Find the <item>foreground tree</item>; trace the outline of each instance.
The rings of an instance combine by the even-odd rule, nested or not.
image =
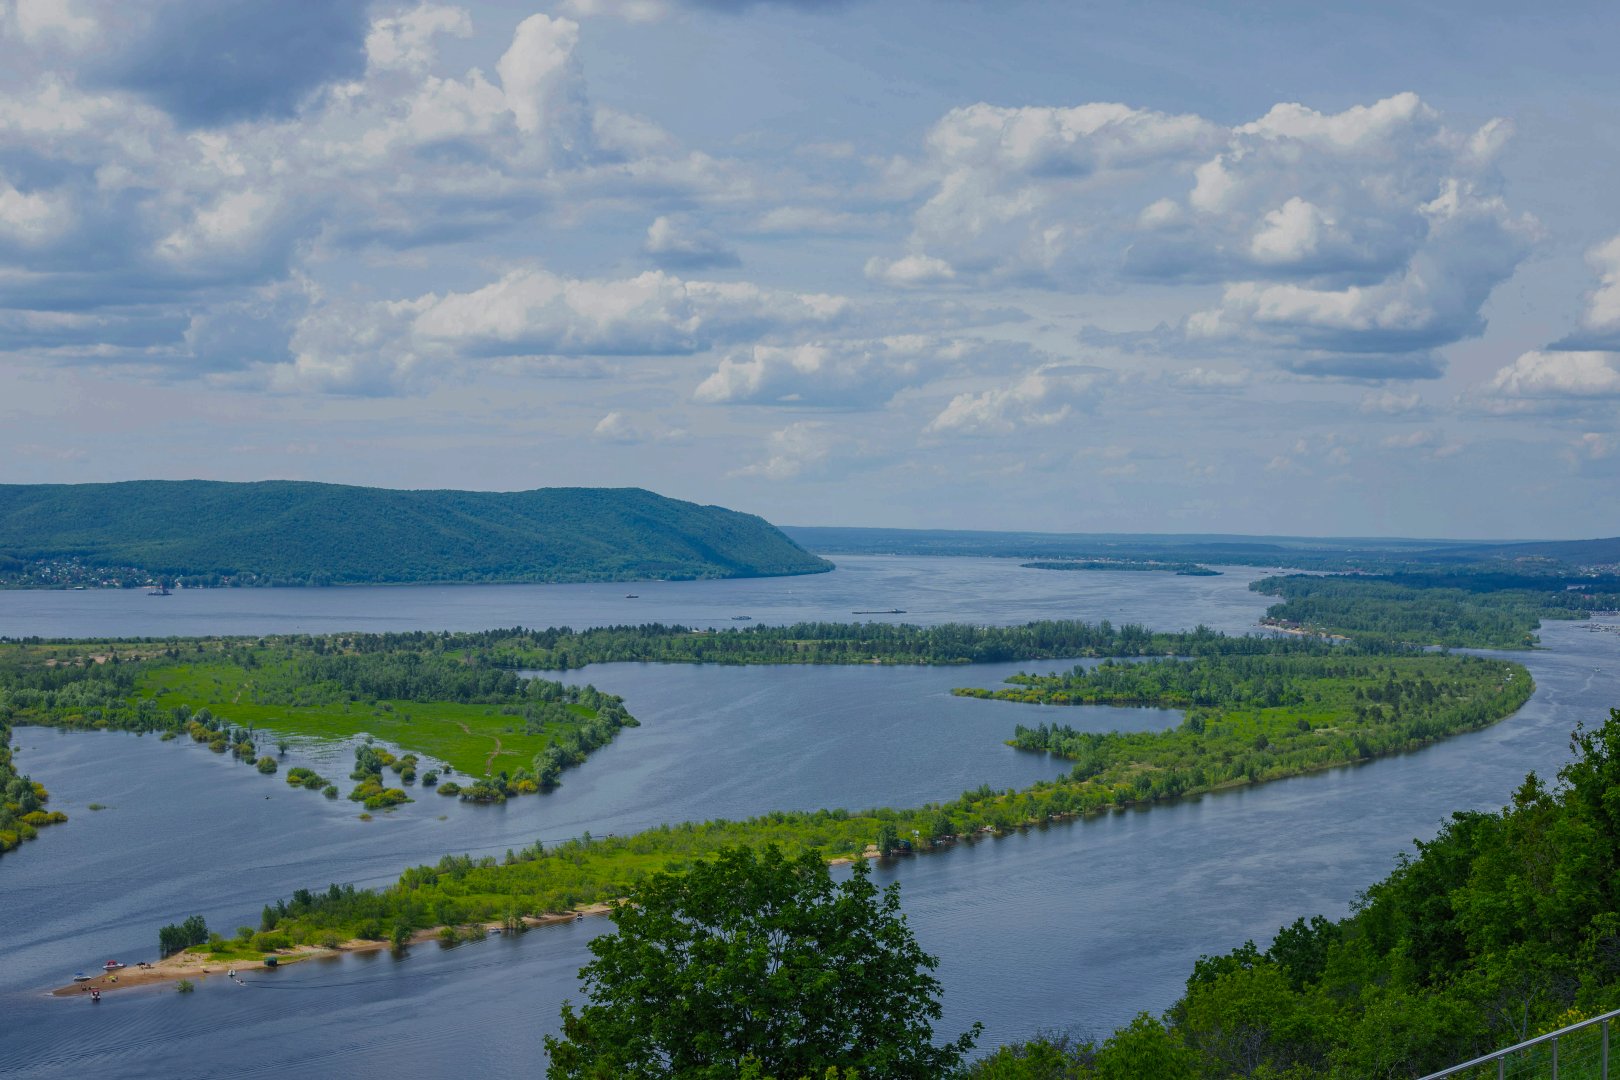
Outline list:
[[[791,857],[771,845],[761,850],[733,847],[679,875],[659,874],[647,880],[612,915],[618,933],[599,936],[589,946],[596,958],[580,971],[590,1003],[577,1010],[564,1003],[562,1037],[546,1037],[550,1078],[677,1078],[681,1080],[734,1079],[743,1069],[784,1080],[824,1075],[829,1068],[854,1069],[863,1080],[940,1077],[951,1071],[973,1045],[980,1025],[941,1047],[932,1042],[932,1022],[941,1018],[940,983],[930,974],[938,962],[919,948],[899,908],[898,885],[878,890],[864,861],[857,861],[851,879],[835,884],[824,860],[812,853]]]

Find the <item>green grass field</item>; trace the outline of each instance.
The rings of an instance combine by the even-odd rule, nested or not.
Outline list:
[[[148,669],[137,678],[138,693],[165,709],[186,705],[193,710],[204,708],[233,724],[293,737],[338,740],[367,735],[409,751],[449,763],[457,771],[474,777],[529,766],[533,758],[567,730],[566,725],[547,723],[538,734],[527,732],[521,716],[504,715],[495,705],[395,700],[351,701],[303,705],[263,704],[256,700],[258,687],[282,674],[274,665],[249,670],[231,662],[206,660]],[[595,718],[595,710],[573,703],[565,707],[583,721]]]

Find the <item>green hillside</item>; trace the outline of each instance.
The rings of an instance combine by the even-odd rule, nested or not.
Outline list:
[[[69,585],[111,579],[130,585],[141,575],[166,577],[197,584],[322,584],[449,581],[582,581],[740,577],[812,573],[831,569],[758,516],[666,498],[642,489],[551,488],[520,492],[410,491],[300,482],[137,481],[78,485],[0,485],[0,579],[14,585]]]

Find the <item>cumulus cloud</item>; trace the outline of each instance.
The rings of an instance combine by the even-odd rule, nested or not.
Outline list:
[[[734,476],[756,476],[775,481],[789,480],[823,472],[833,456],[835,446],[840,438],[827,424],[817,421],[799,421],[772,433],[767,440],[766,456],[761,460],[736,470]]]
[[[578,364],[556,364],[559,358],[684,356],[750,342],[859,325],[855,305],[846,297],[769,290],[750,283],[689,280],[657,270],[624,278],[574,278],[531,267],[515,269],[481,288],[386,301],[358,302],[315,297],[292,333],[291,360],[255,365],[247,378],[279,390],[303,389],[355,395],[409,392],[450,371],[503,362],[499,370],[542,376],[581,374]]]
[[[865,274],[869,279],[891,285],[909,287],[942,284],[955,278],[955,270],[943,260],[929,256],[913,254],[892,260],[874,256],[865,264]]]
[[[655,420],[633,418],[620,411],[611,411],[603,416],[592,429],[592,437],[601,441],[627,445],[639,445],[651,442],[671,442],[685,439],[688,433],[683,429],[669,427]]]
[[[0,326],[41,326],[41,312],[99,311],[76,332],[105,329],[103,356],[218,375],[218,366],[176,340],[174,329],[218,306],[223,315],[252,303],[256,291],[293,281],[316,265],[361,250],[397,260],[396,252],[505,235],[562,204],[573,218],[628,199],[650,208],[663,199],[689,204],[738,197],[739,173],[725,162],[685,149],[649,122],[590,103],[577,59],[578,24],[541,14],[520,21],[496,55],[492,71],[443,72],[438,47],[473,30],[467,11],[439,4],[380,10],[368,22],[361,5],[342,2],[297,13],[231,0],[220,4],[167,0],[154,6],[11,7],[8,42],[25,66],[0,94],[0,138],[11,148],[0,164],[0,310],[33,315],[0,320]],[[341,335],[322,335],[320,348],[305,352],[299,385],[377,388],[410,362],[355,369]],[[95,66],[72,60],[64,39],[99,34]],[[8,337],[0,329],[0,353],[36,341],[32,331]],[[284,352],[287,336],[256,351],[252,365]],[[291,335],[295,319],[266,322],[262,333]]]
[[[698,226],[684,216],[658,216],[649,227],[642,250],[660,265],[668,269],[699,269],[739,266],[741,259],[713,231]]]
[[[1109,380],[1108,372],[1099,369],[1069,365],[1049,365],[1034,369],[1013,381],[983,390],[959,393],[925,426],[924,433],[940,435],[1008,435],[1022,428],[1050,426],[1065,420],[1077,408],[1088,408],[1098,397],[1101,389]]]
[[[1198,117],[1106,104],[1062,108],[973,106],[948,113],[931,131],[926,158],[897,168],[928,194],[914,216],[908,254],[896,260],[874,257],[868,276],[892,284],[933,284],[947,279],[1027,280],[1058,287],[1101,286],[1124,281],[1220,283],[1221,303],[1187,318],[1180,332],[1192,347],[1268,352],[1293,371],[1360,378],[1432,378],[1443,369],[1433,350],[1483,331],[1482,308],[1492,289],[1513,273],[1536,235],[1535,223],[1507,207],[1493,159],[1511,127],[1496,120],[1473,132],[1455,130],[1412,93],[1331,114],[1283,103],[1255,121],[1227,128]],[[928,269],[927,275],[894,274],[900,264]]]
[[[1599,285],[1588,295],[1586,308],[1582,315],[1578,331],[1557,344],[1557,348],[1576,350],[1598,349],[1620,351],[1620,234],[1592,249],[1588,254],[1588,261],[1599,278]]]
[[[722,358],[717,368],[695,389],[696,401],[717,404],[824,406],[858,409],[881,407],[903,388],[929,382],[945,375],[1005,361],[1009,352],[1023,356],[1023,348],[929,335],[899,335],[873,340],[858,339],[775,345],[754,344]]]
[[[1620,352],[1596,351],[1533,351],[1522,354],[1511,364],[1500,369],[1487,385],[1487,393],[1507,398],[1602,399],[1620,397]]]

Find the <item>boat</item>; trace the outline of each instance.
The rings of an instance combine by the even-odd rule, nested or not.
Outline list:
[[[752,621],[752,616],[748,615],[736,615],[731,617],[733,621]]]
[[[109,960],[104,965],[105,970],[110,971],[121,969],[127,966],[126,964],[115,960]]]
[[[868,610],[860,610],[852,611],[852,614],[859,615],[894,614],[906,614],[905,609],[896,609]]]
[[[166,584],[160,584],[147,591],[146,595],[151,596],[167,596],[172,595],[171,591]]]
[[[99,988],[92,988],[91,993],[91,1000],[95,1002],[99,1002],[101,998],[101,992]]]
[[[625,594],[625,598],[632,599],[639,598],[638,594]]]
[[[73,977],[74,982],[88,982],[92,977],[81,971],[75,973]]]

